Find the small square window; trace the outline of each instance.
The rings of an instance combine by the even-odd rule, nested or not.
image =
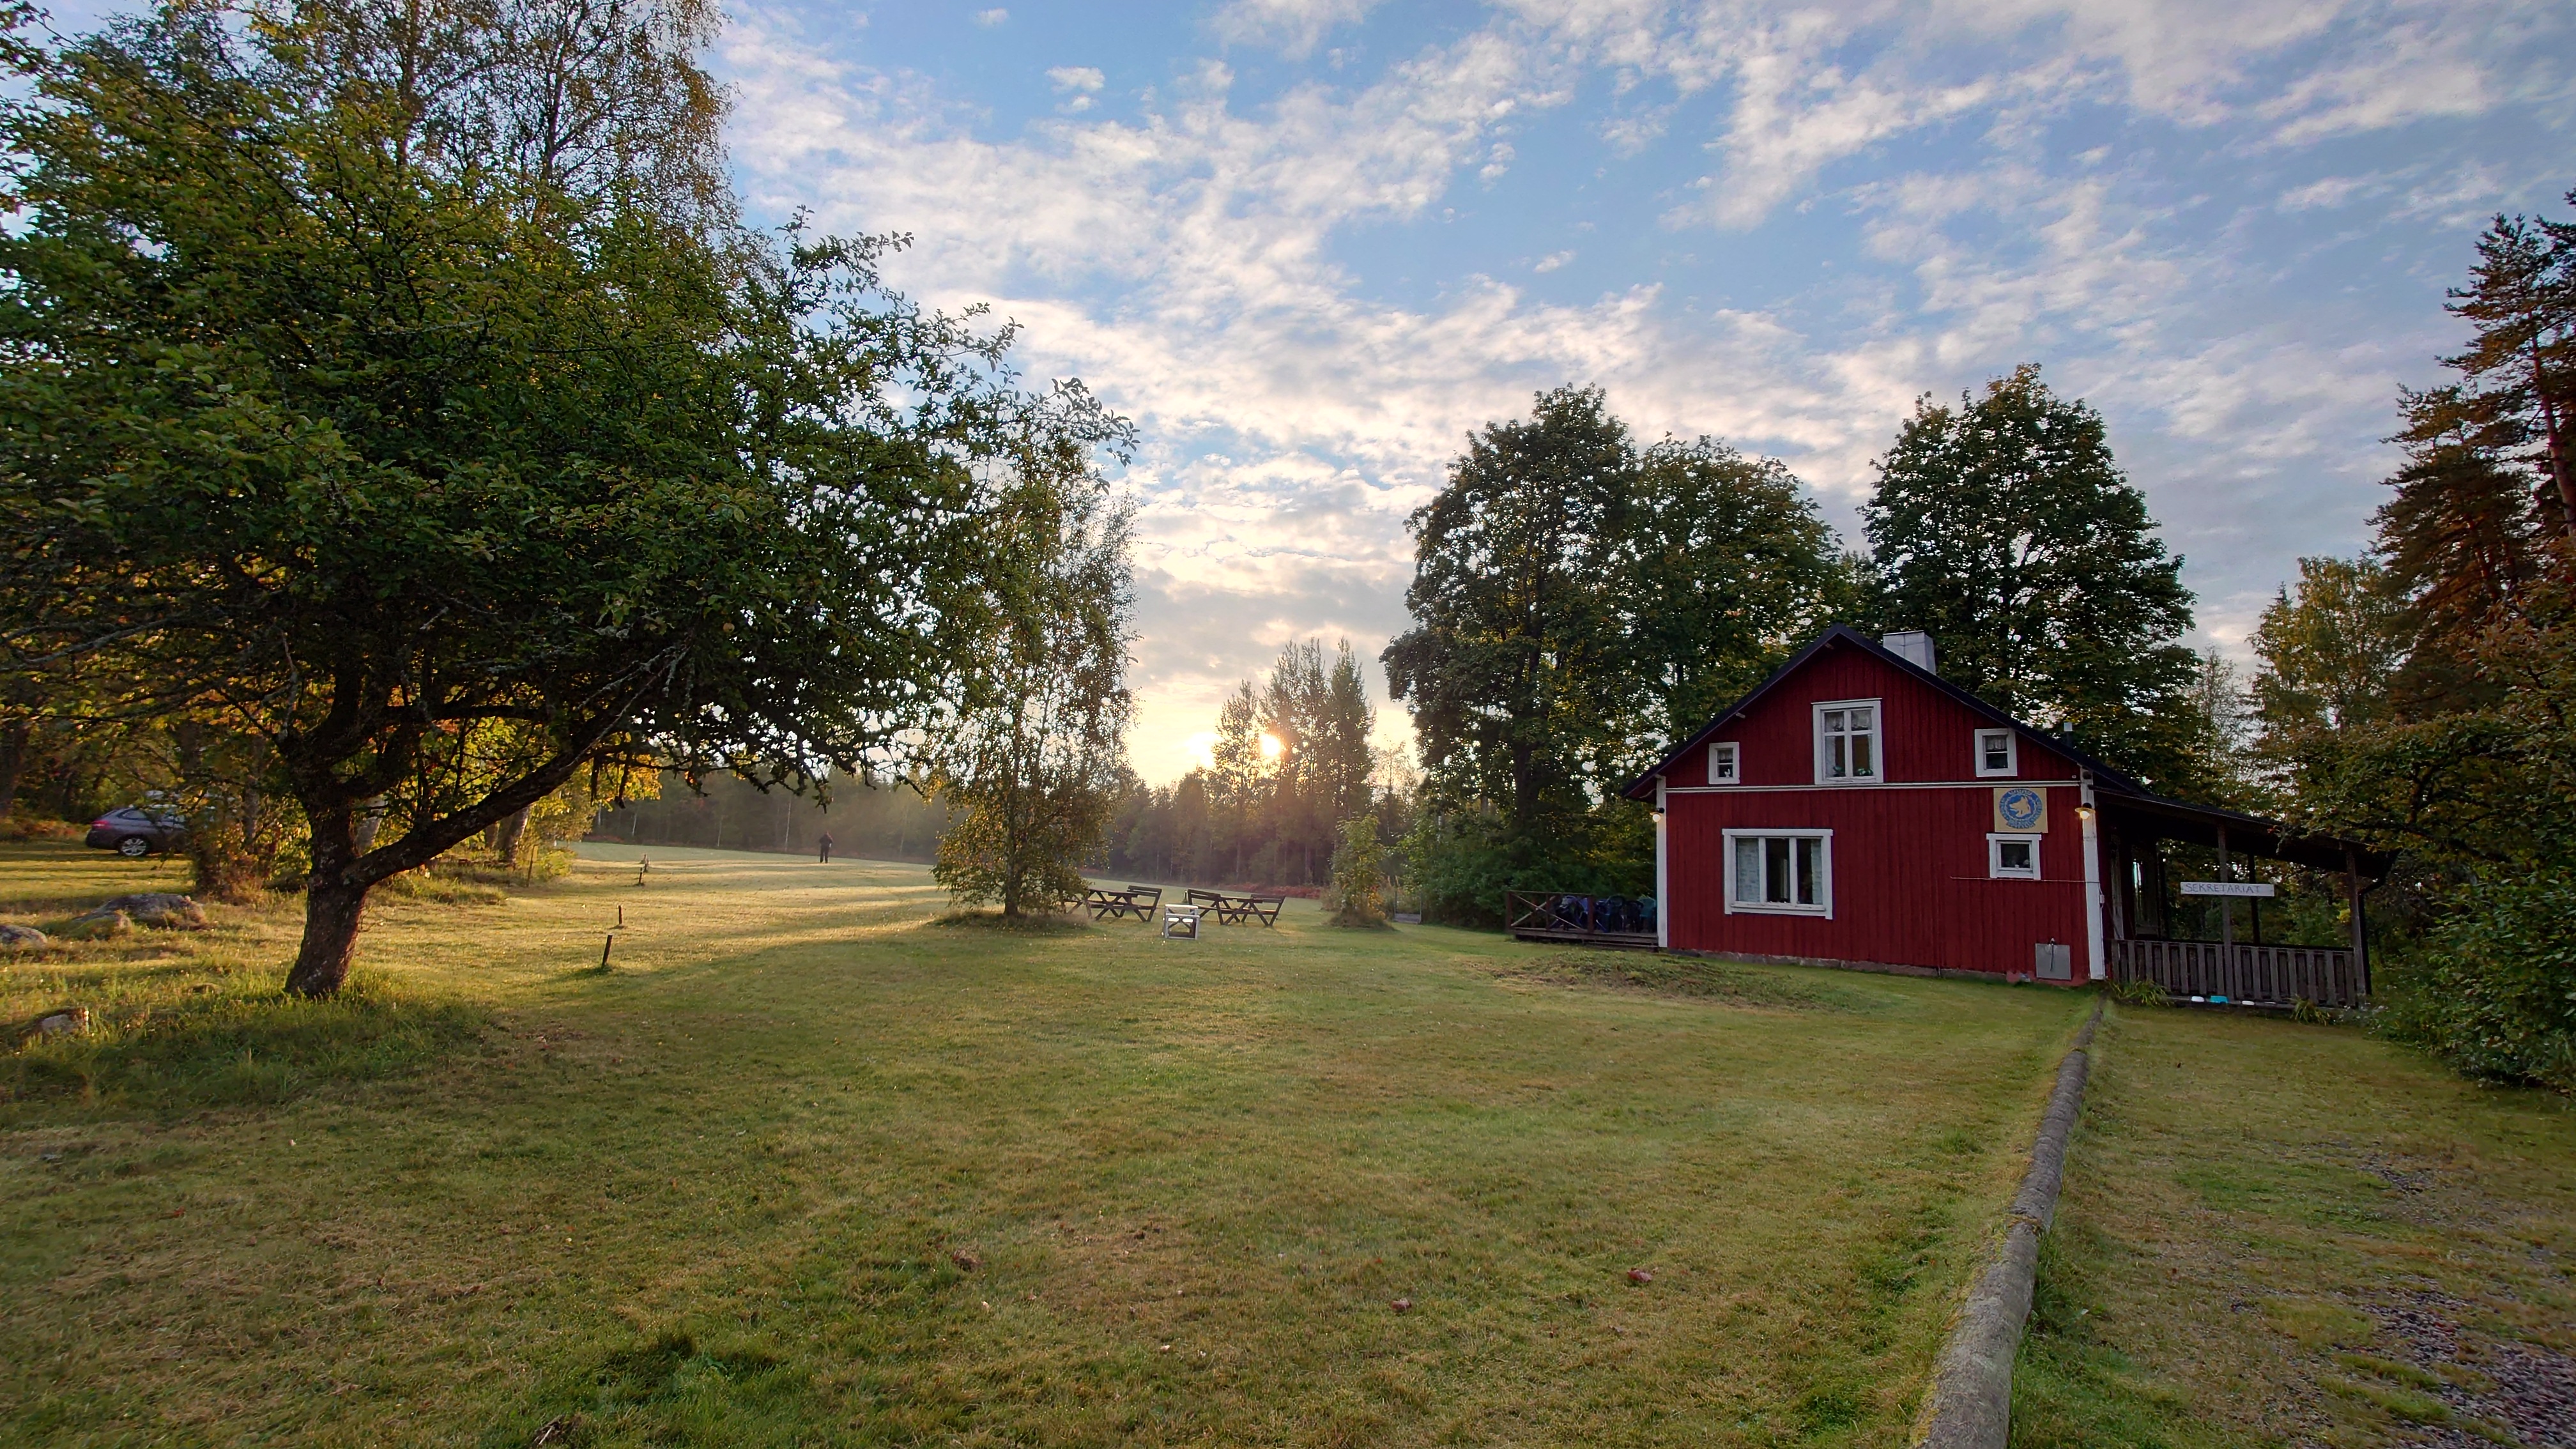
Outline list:
[[[1975,732],[1975,774],[1981,777],[2008,777],[2017,774],[2016,734],[2010,729],[1985,729]]]
[[[2035,835],[2005,834],[1988,834],[1990,876],[1999,879],[2041,879],[2040,844],[2043,837]]]
[[[1724,742],[1710,745],[1708,757],[1708,784],[1725,785],[1740,783],[1740,748],[1736,742]]]

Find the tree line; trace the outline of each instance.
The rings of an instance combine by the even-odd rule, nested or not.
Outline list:
[[[1646,811],[1618,794],[1674,740],[1692,733],[1832,623],[1935,634],[1946,676],[2021,717],[2067,734],[2171,793],[2207,798],[2218,784],[2205,767],[2210,724],[2191,702],[2203,663],[2178,640],[2192,625],[2191,600],[2139,494],[2115,465],[2097,411],[2056,394],[2026,366],[1951,405],[1923,398],[1877,466],[1876,488],[1862,510],[1868,549],[1847,550],[1789,469],[1708,438],[1641,443],[1595,389],[1563,388],[1538,395],[1528,418],[1490,425],[1469,439],[1440,494],[1410,517],[1418,570],[1406,597],[1413,624],[1383,651],[1391,694],[1411,707],[1424,781],[1405,846],[1416,898],[1434,919],[1493,921],[1507,888],[1639,894],[1651,889],[1652,827]]]
[[[1856,546],[1839,539],[1787,467],[1708,438],[1641,440],[1592,388],[1561,387],[1468,438],[1437,495],[1411,516],[1410,625],[1381,652],[1391,699],[1411,712],[1418,768],[1379,757],[1358,657],[1304,640],[1223,704],[1207,766],[1153,789],[1128,770],[1132,509],[1103,480],[1130,431],[1071,380],[1032,386],[1011,367],[1012,326],[919,308],[881,278],[902,237],[834,237],[743,223],[718,143],[725,96],[699,63],[717,18],[700,0],[308,0],[272,9],[172,3],[65,40],[3,7],[0,279],[0,814],[26,794],[75,815],[139,786],[187,816],[201,890],[302,889],[307,923],[288,986],[322,996],[345,980],[369,890],[479,839],[504,856],[569,821],[725,827],[728,803],[891,782],[940,818],[934,870],[959,900],[1026,915],[1078,894],[1086,868],[1164,879],[1340,886],[1346,905],[1387,845],[1405,897],[1436,919],[1492,920],[1508,887],[1642,894],[1651,873],[1651,821],[1618,787],[1830,623],[1931,632],[1948,678],[2177,796],[2263,811],[2397,853],[2374,902],[2390,1023],[2480,1074],[2576,1085],[2576,835],[2569,727],[2576,520],[2576,222],[2497,217],[2449,304],[2472,338],[2440,382],[2398,398],[2397,467],[2364,555],[2301,560],[2255,634],[2252,678],[2185,646],[2195,603],[2093,408],[2024,367],[1948,402],[1922,397],[1877,462]]]
[[[2498,215],[2476,240],[2474,265],[2447,305],[2470,329],[2469,346],[2441,361],[2451,378],[2398,398],[2400,460],[2373,520],[2373,546],[2356,558],[2305,558],[2266,611],[2252,642],[2260,662],[2245,702],[2253,727],[2240,789],[2296,820],[2395,852],[2398,862],[2371,918],[2401,969],[2386,994],[2389,1025],[2474,1075],[2576,1089],[2576,654],[2576,458],[2571,458],[2570,411],[2576,408],[2576,222]]]
[[[1923,397],[1875,465],[1860,549],[1845,549],[1787,468],[1708,439],[1641,444],[1594,389],[1539,393],[1528,417],[1487,425],[1451,464],[1445,488],[1408,520],[1418,554],[1408,629],[1383,651],[1391,694],[1411,708],[1423,775],[1403,845],[1412,899],[1437,920],[1493,922],[1506,888],[1644,893],[1652,876],[1651,823],[1618,789],[1830,623],[1932,634],[1946,678],[2176,797],[2267,814],[2394,853],[2397,865],[2371,898],[2384,1022],[2475,1075],[2576,1086],[2576,496],[2576,222],[2500,215],[2477,240],[2475,262],[2448,306],[2472,331],[2444,383],[2399,395],[2398,465],[2361,557],[2302,559],[2253,634],[2254,672],[2185,645],[2195,603],[2139,492],[2116,465],[2099,412],[2023,367],[1949,403]],[[2286,913],[2333,940],[2351,928],[2333,894],[2293,880]]]

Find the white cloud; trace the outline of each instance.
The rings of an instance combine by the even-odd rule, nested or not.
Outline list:
[[[1097,68],[1048,69],[1063,112],[1009,135],[920,76],[823,59],[775,12],[752,10],[724,42],[740,103],[733,142],[760,210],[810,206],[834,230],[913,231],[922,245],[894,262],[896,281],[941,306],[986,301],[1025,326],[1022,361],[1040,375],[1082,375],[1147,439],[1128,481],[1141,497],[1138,769],[1160,779],[1186,768],[1221,696],[1294,637],[1347,635],[1369,655],[1400,625],[1411,554],[1401,519],[1435,488],[1464,434],[1562,381],[1600,382],[1641,432],[1713,433],[1785,457],[1840,508],[1867,483],[1869,459],[1926,387],[1947,392],[2036,356],[2062,387],[2118,403],[2195,559],[2268,557],[2211,519],[2237,517],[2314,531],[2293,500],[2324,456],[2357,488],[2401,357],[2430,355],[2430,343],[2354,355],[2296,330],[2238,324],[2219,299],[2243,280],[2226,252],[2179,242],[2173,209],[2146,204],[2109,148],[2051,169],[2049,118],[2081,98],[2223,133],[2268,158],[2344,129],[2392,126],[2499,96],[2462,21],[2396,0],[2423,43],[2469,67],[2394,96],[2372,91],[2350,6],[2210,1],[2162,28],[2145,0],[1916,10],[1874,0],[1773,15],[1732,1],[1516,0],[1511,12],[1344,87],[1294,75],[1251,104],[1220,60],[1189,62],[1130,119],[1073,118],[1106,84]],[[1693,310],[1644,275],[1581,304],[1555,304],[1463,267],[1395,300],[1356,271],[1345,242],[1372,229],[1434,229],[1531,156],[1561,164],[1528,135],[1557,118],[1635,157],[1688,116],[1712,116],[1714,169],[1677,221],[1744,229],[1811,195],[1836,163],[1952,126],[1962,134],[1945,159],[1843,187],[1873,273],[1816,291]],[[2389,191],[2433,210],[2499,194],[2504,177],[2453,171],[2283,180],[2274,215]],[[1271,1],[1221,9],[1216,34],[1302,53],[1365,6]],[[1624,121],[1559,116],[1604,72]],[[1545,275],[1574,259],[1566,249],[1527,265]]]
[[[1307,57],[1330,31],[1361,21],[1376,0],[1231,0],[1211,18],[1211,29],[1228,43],[1267,46],[1292,59]]]
[[[973,23],[979,27],[989,29],[996,28],[1007,22],[1009,15],[1008,9],[996,7],[975,12],[972,17]]]

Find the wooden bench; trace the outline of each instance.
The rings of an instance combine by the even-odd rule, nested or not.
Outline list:
[[[1090,911],[1094,920],[1117,919],[1132,916],[1142,922],[1151,923],[1160,907],[1162,891],[1160,887],[1129,885],[1120,888],[1092,887],[1086,889],[1082,905]]]
[[[1185,902],[1205,907],[1209,914],[1221,924],[1246,924],[1256,919],[1266,926],[1275,929],[1276,918],[1284,906],[1285,896],[1232,895],[1211,891],[1192,889],[1185,894]]]

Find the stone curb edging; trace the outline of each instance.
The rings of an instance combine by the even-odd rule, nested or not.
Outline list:
[[[1999,1255],[1980,1274],[1936,1361],[1929,1406],[1916,1449],[2004,1449],[2009,1433],[2012,1367],[2032,1302],[2039,1238],[2053,1219],[2068,1142],[2089,1072],[2089,1047],[2103,1010],[2099,999],[2061,1064],[2056,1085],[2031,1151],[2029,1167],[2009,1211],[2007,1232]]]

